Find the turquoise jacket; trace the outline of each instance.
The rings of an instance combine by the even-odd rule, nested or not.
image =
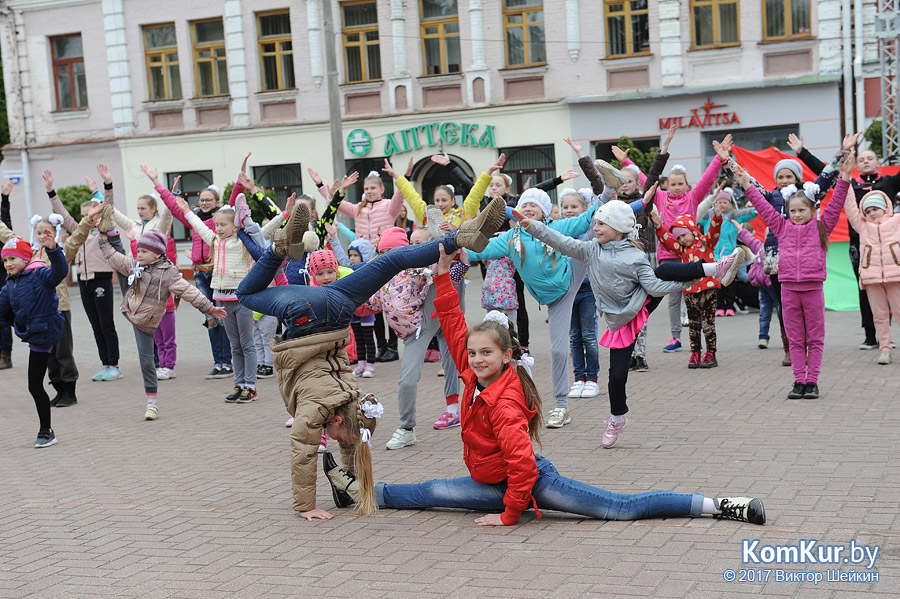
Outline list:
[[[732,253],[736,247],[738,231],[731,221],[732,219],[742,224],[750,221],[756,218],[758,214],[754,208],[745,208],[728,211],[723,216],[723,221],[719,240],[715,248],[714,253],[716,260],[717,260]],[[710,220],[714,212],[712,208],[697,224],[704,232],[708,231]]]

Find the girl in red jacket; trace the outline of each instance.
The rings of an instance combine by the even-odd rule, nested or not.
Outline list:
[[[561,476],[549,460],[533,451],[532,440],[540,442],[541,401],[526,364],[521,360],[522,351],[505,315],[495,319],[489,315],[485,321],[469,330],[448,273],[451,258],[440,249],[441,258],[434,281],[438,295],[434,303],[452,355],[466,387],[461,410],[464,459],[471,476],[400,485],[375,484],[375,492],[379,507],[402,508],[450,507],[494,512],[476,519],[478,526],[515,525],[527,507],[546,508],[607,520],[632,520],[656,517],[699,516],[703,514],[760,524],[765,522],[764,508],[759,499],[746,497],[708,498],[699,493],[687,494],[668,491],[657,491],[628,495],[614,493]]]

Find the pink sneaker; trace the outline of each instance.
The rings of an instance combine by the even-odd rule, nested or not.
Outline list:
[[[457,426],[460,426],[460,415],[457,413],[453,413],[445,411],[437,421],[433,425],[434,428],[439,430]]]
[[[727,317],[733,316],[735,315],[735,311],[732,309],[727,309],[724,314]]]
[[[611,420],[606,421],[607,428],[602,438],[602,446],[605,448],[612,448],[616,443],[621,432],[627,424],[627,415],[622,422],[616,423]]]
[[[441,360],[441,356],[439,351],[435,350],[426,350],[425,359],[426,362],[437,362]]]
[[[290,428],[292,427],[294,420],[294,418],[293,417],[289,417],[285,423],[285,427]]]
[[[720,259],[716,263],[716,272],[714,276],[720,283],[723,287],[731,284],[735,277],[740,266],[745,259],[746,255],[743,249],[738,247],[729,255]]]
[[[715,314],[716,317],[720,317],[725,315],[725,311],[721,309],[718,309]]]
[[[367,363],[364,370],[362,374],[362,378],[373,378],[375,375],[374,364]]]
[[[318,453],[324,453],[327,449],[327,441],[329,440],[329,436],[323,431],[321,434],[320,444],[318,449]]]
[[[357,364],[357,368],[353,372],[354,377],[362,377],[365,370],[367,366],[367,362],[360,360]]]

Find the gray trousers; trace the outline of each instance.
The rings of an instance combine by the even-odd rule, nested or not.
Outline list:
[[[145,392],[149,394],[157,394],[158,384],[155,362],[154,341],[154,335],[151,333],[147,333],[133,325],[134,332],[137,348]]]
[[[257,378],[257,357],[254,339],[254,332],[253,311],[236,301],[216,301],[218,305],[226,308],[228,314],[224,320],[225,330],[231,346],[232,356],[233,378],[235,386],[256,388]]]
[[[431,340],[437,332],[442,364],[445,373],[444,382],[444,397],[459,393],[458,373],[446,342],[440,331],[439,318],[430,318],[435,309],[433,303],[436,296],[435,288],[432,284],[427,294],[423,306],[424,314],[418,339],[414,333],[403,339],[404,347],[398,391],[398,398],[400,421],[400,427],[410,429],[415,428],[417,388],[421,375],[425,353]]]
[[[682,313],[684,302],[684,295],[682,291],[677,291],[669,294],[667,299],[671,333],[673,338],[679,339],[682,331]],[[662,263],[666,262],[679,263],[682,261],[678,259],[666,259],[659,261]]]
[[[571,274],[569,287],[566,293],[548,306],[548,314],[551,351],[551,374],[553,385],[553,394],[556,400],[556,407],[567,407],[567,396],[569,391],[568,370],[568,360],[570,345],[571,313],[575,298],[586,275],[586,268],[583,263],[573,259],[570,263]]]
[[[271,341],[276,332],[278,324],[278,320],[275,316],[265,315],[254,321],[254,343],[257,355],[257,362],[262,365],[273,367],[273,362],[271,352]]]

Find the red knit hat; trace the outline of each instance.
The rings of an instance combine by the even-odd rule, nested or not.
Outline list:
[[[318,250],[310,254],[308,262],[307,269],[310,276],[313,280],[320,269],[324,268],[331,268],[337,272],[338,270],[338,263],[332,251],[330,250]]]
[[[391,227],[384,231],[378,244],[378,250],[383,251],[395,248],[409,245],[409,241],[406,235],[406,231],[402,228],[398,227]]]
[[[0,257],[11,256],[20,258],[28,262],[33,258],[33,251],[30,243],[18,237],[14,237],[5,244],[0,252]]]

